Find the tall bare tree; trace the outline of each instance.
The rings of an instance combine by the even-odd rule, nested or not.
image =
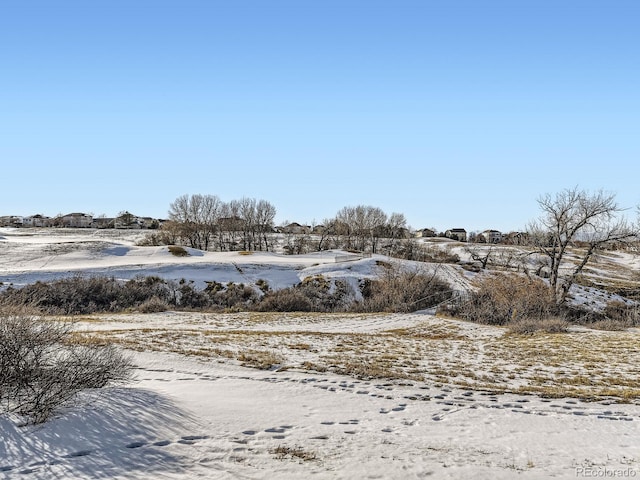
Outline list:
[[[263,250],[262,246],[264,241],[264,249],[268,252],[270,247],[268,239],[268,234],[273,231],[275,215],[276,215],[276,206],[265,200],[259,200],[256,205],[256,221],[258,236],[258,250]]]
[[[599,251],[615,243],[631,239],[638,235],[638,226],[630,224],[621,215],[622,210],[615,201],[615,195],[601,191],[591,193],[576,188],[566,189],[554,195],[547,194],[537,199],[542,212],[541,217],[528,225],[528,236],[535,249],[546,261],[546,266],[549,270],[549,281],[555,301],[559,305],[565,303],[569,290],[594,254]],[[575,246],[577,241],[581,243],[581,248],[570,252],[576,256],[577,260],[569,261],[567,257],[570,247]]]
[[[207,195],[196,194],[192,195],[182,195],[170,204],[169,213],[169,219],[174,222],[179,226],[180,235],[183,241],[187,241],[191,247],[203,250],[208,250],[211,246],[220,216],[222,208],[222,203],[218,196],[212,195]]]

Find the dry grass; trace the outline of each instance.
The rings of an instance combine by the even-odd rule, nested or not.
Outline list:
[[[282,370],[286,368],[284,365],[284,358],[280,355],[274,352],[258,350],[249,350],[238,353],[237,359],[243,363],[241,365],[265,370],[276,369]]]
[[[313,461],[318,459],[317,454],[314,452],[306,450],[301,446],[297,446],[291,447],[283,445],[279,445],[279,446],[269,451],[276,459],[281,460],[289,459],[301,461],[302,462]]]
[[[146,322],[135,329],[129,322],[126,329],[99,330],[76,333],[84,341],[99,345],[110,341],[132,350],[170,352],[237,363],[253,368],[278,370],[289,369],[340,374],[362,379],[388,379],[394,381],[432,382],[485,391],[535,394],[552,398],[568,396],[589,399],[612,397],[621,401],[640,400],[640,333],[636,330],[616,332],[588,330],[570,331],[561,335],[547,333],[539,329],[528,335],[510,334],[505,327],[488,326],[417,315],[411,327],[380,328],[366,333],[349,331],[362,323],[384,324],[382,315],[254,313],[190,315],[187,321],[176,321],[170,324],[159,323],[151,329]],[[77,322],[88,328],[95,327],[99,317],[92,316]],[[120,325],[122,316],[108,317]]]

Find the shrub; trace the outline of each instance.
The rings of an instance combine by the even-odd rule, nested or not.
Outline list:
[[[263,279],[258,279],[255,283],[258,288],[264,293],[267,293],[270,289],[270,287],[267,281]]]
[[[434,274],[428,273],[420,268],[412,269],[405,269],[393,265],[383,266],[383,273],[378,279],[364,281],[361,289],[363,297],[363,301],[352,308],[356,311],[377,312],[410,312],[434,306],[451,297],[451,288]]]
[[[295,312],[293,311],[304,312],[309,312],[314,310],[312,301],[298,289],[294,288],[289,288],[266,293],[256,308],[259,311]]]
[[[478,284],[478,290],[470,293],[468,300],[452,308],[451,313],[467,320],[488,324],[503,325],[513,321],[537,319],[545,319],[553,316],[556,312],[556,306],[548,286],[540,279],[519,275],[494,274],[483,278]]]
[[[141,246],[152,246],[171,245],[175,244],[178,239],[175,234],[169,231],[160,229],[160,230],[155,231],[148,234],[143,238],[136,243],[136,245]]]
[[[297,285],[276,291],[267,291],[255,308],[260,311],[303,311],[326,312],[345,311],[353,301],[354,295],[353,289],[347,282],[340,280],[332,281],[320,275],[307,277]]]
[[[444,247],[421,244],[414,239],[408,239],[402,243],[395,253],[396,257],[408,260],[432,263],[460,263],[460,257],[445,246]]]
[[[509,324],[509,331],[512,333],[525,335],[529,334],[533,334],[537,332],[552,333],[563,333],[568,331],[569,324],[565,319],[558,317],[552,317],[543,319],[535,318],[522,318]]]
[[[98,347],[74,343],[70,324],[52,320],[46,320],[22,310],[4,310],[0,311],[0,413],[13,413],[23,416],[26,423],[43,423],[57,410],[82,390],[103,387],[111,383],[124,381],[129,378],[132,366],[129,360],[112,347]]]
[[[197,289],[192,280],[188,281],[182,278],[179,282],[176,292],[176,305],[182,308],[189,309],[199,309],[211,306],[212,302],[210,297],[206,291]]]
[[[640,313],[638,305],[634,304],[628,304],[618,300],[614,300],[607,303],[603,312],[604,316],[611,320],[618,321],[626,325],[626,328],[640,324]]]
[[[627,322],[621,320],[609,319],[605,319],[603,320],[598,320],[594,322],[587,325],[590,328],[598,330],[611,331],[622,331],[627,329],[633,326]]]
[[[88,277],[74,276],[74,277],[48,282],[40,282],[17,289],[11,288],[0,294],[0,303],[13,306],[26,306],[36,309],[42,313],[52,315],[90,314],[96,312],[115,312],[136,307],[148,300],[155,297],[168,303],[175,302],[175,294],[169,284],[159,277],[142,277],[123,282],[107,277]]]
[[[143,302],[138,308],[142,313],[154,313],[167,311],[170,308],[166,301],[156,296],[155,296]]]
[[[221,283],[213,282],[208,285],[207,290],[209,293],[209,297],[213,305],[219,306],[224,308],[239,309],[239,308],[246,309],[250,307],[259,300],[259,295],[255,289],[241,283],[237,283],[229,282],[224,288]]]
[[[168,250],[172,255],[180,257],[184,257],[189,256],[189,254],[187,250],[181,246],[175,245],[170,245],[166,248],[168,248]]]

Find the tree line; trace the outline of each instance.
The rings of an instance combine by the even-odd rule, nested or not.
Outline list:
[[[227,202],[222,201],[217,195],[186,194],[179,197],[170,204],[167,221],[163,223],[160,231],[150,235],[150,243],[181,244],[197,249],[212,251],[273,251],[274,242],[276,207],[266,200],[245,197]],[[321,250],[340,248],[376,253],[380,251],[389,254],[398,247],[398,242],[408,236],[407,221],[403,214],[395,213],[388,215],[378,207],[360,205],[342,208],[333,218],[325,219],[323,225],[317,227],[313,240],[307,231],[300,235],[289,235],[286,240],[289,253],[304,253],[311,250]]]

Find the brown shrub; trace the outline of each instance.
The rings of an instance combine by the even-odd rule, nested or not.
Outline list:
[[[383,267],[383,271],[379,278],[365,281],[362,288],[363,301],[352,308],[356,311],[375,312],[410,312],[434,306],[451,297],[451,289],[448,284],[442,281],[435,275],[418,268],[414,269],[406,269],[391,265]]]
[[[627,326],[624,328],[626,328],[640,324],[640,310],[637,304],[630,304],[617,300],[608,302],[603,312],[604,315],[607,319],[619,322]]]
[[[525,319],[546,319],[556,314],[556,306],[549,287],[545,282],[540,279],[519,275],[495,274],[483,278],[478,284],[478,290],[471,293],[468,300],[453,309],[453,313],[464,319],[486,324],[503,325],[513,321]]]
[[[99,346],[75,342],[71,323],[42,318],[25,310],[4,308],[0,309],[0,415],[7,413],[20,415],[26,423],[40,423],[46,421],[61,407],[69,402],[82,390],[104,387],[111,383],[129,380],[132,369],[131,361],[111,346]]]
[[[299,290],[294,288],[288,288],[271,292],[265,294],[260,303],[257,305],[256,310],[261,311],[294,312],[294,311],[305,312],[313,311],[313,302]]]
[[[525,318],[509,323],[509,331],[514,334],[529,335],[537,332],[552,333],[564,333],[568,331],[569,323],[564,319],[560,317],[552,317],[543,319],[535,318]]]
[[[156,296],[155,296],[143,302],[138,308],[141,313],[154,313],[168,311],[169,307],[168,303],[164,300]]]

